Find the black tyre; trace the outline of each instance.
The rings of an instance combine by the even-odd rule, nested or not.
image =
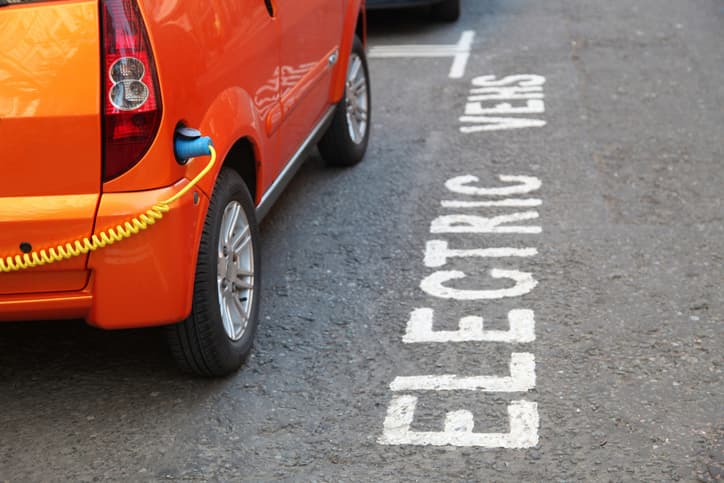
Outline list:
[[[343,99],[338,103],[331,124],[318,145],[321,154],[328,165],[349,166],[356,164],[364,157],[368,145],[370,130],[371,96],[369,74],[364,46],[359,38],[355,37],[348,67],[345,92]]]
[[[460,0],[444,0],[432,6],[431,13],[433,19],[446,22],[454,22],[459,19],[461,11]]]
[[[197,262],[191,315],[185,321],[167,328],[167,338],[172,353],[182,370],[204,376],[223,376],[238,370],[250,352],[258,321],[260,282],[260,262],[259,231],[253,202],[245,183],[235,171],[223,167],[216,182],[203,229]]]

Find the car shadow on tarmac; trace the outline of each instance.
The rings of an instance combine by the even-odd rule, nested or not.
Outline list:
[[[415,7],[417,8],[373,10],[367,13],[367,33],[370,38],[383,37],[392,33],[399,34],[420,34],[433,31],[445,24],[441,24],[432,20],[429,16],[429,9],[425,7]]]
[[[492,17],[498,14],[501,9],[501,0],[462,0],[462,17],[455,23],[441,22],[430,17],[430,7],[400,8],[367,11],[367,29],[368,39],[374,43],[378,39],[386,41],[399,36],[422,36],[448,30],[453,26],[464,29],[466,25],[466,17],[475,9],[477,25],[484,25],[486,17]]]
[[[170,376],[177,372],[161,339],[160,329],[149,329],[110,331],[101,330],[88,326],[81,320],[60,320],[58,321],[36,321],[3,323],[0,327],[0,382],[7,382],[35,375],[41,371],[82,371],[87,373],[104,372],[111,369],[120,370],[129,376],[145,374],[152,372]]]

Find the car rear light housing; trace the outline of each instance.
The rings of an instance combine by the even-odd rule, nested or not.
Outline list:
[[[161,120],[162,108],[157,74],[148,36],[139,8],[135,0],[102,0],[101,5],[101,14],[103,53],[102,63],[103,111],[103,181],[109,181],[128,171],[139,162],[150,146],[156,136]]]

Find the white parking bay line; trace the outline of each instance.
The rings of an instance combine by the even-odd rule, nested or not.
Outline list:
[[[459,79],[464,76],[466,67],[469,59],[473,40],[474,40],[474,31],[465,31],[462,35],[460,41],[458,42],[458,46],[461,50],[465,49],[465,52],[456,54],[450,72],[449,77],[455,79]]]
[[[449,74],[449,78],[454,79],[461,79],[465,74],[466,67],[469,59],[475,32],[471,30],[463,32],[459,41],[455,44],[405,45],[398,45],[376,46],[371,47],[368,54],[369,58],[426,58],[453,57],[453,62]]]

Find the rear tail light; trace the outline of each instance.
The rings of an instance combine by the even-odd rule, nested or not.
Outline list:
[[[103,123],[103,180],[108,181],[126,172],[138,163],[149,147],[157,133],[161,118],[161,102],[156,71],[148,37],[141,15],[135,0],[104,0],[101,4],[103,47]]]

